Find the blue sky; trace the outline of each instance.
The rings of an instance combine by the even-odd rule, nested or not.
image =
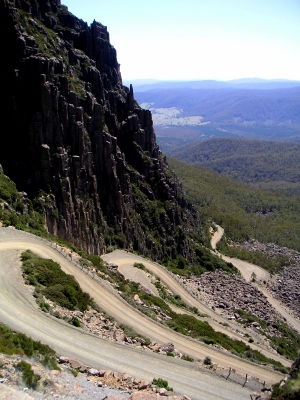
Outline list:
[[[279,78],[300,80],[300,0],[131,0],[61,0],[73,14],[89,23],[95,20],[108,27],[111,44],[116,48],[122,76],[124,80],[143,79],[149,78],[167,80],[188,80],[207,79],[226,80],[250,77],[258,77],[268,79],[275,79]]]

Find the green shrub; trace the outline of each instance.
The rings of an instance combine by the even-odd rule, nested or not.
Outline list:
[[[49,312],[50,308],[50,305],[47,303],[43,301],[40,301],[39,303],[39,307],[40,307],[42,311],[47,312]]]
[[[276,348],[278,353],[290,359],[294,359],[297,357],[300,347],[300,335],[292,329],[285,323],[280,321],[278,321],[273,323],[273,327],[279,331],[283,335],[281,337],[267,336]]]
[[[144,340],[148,346],[151,342],[152,341],[148,338],[138,333],[132,328],[129,326],[125,324],[120,324],[119,326],[123,331],[125,336],[128,337],[133,338],[138,337]]]
[[[76,317],[72,317],[71,321],[70,322],[73,326],[78,327],[82,326],[81,325],[79,319]]]
[[[143,265],[145,264],[140,263],[136,263],[136,262],[132,265],[137,268],[145,271],[146,269],[147,268]]]
[[[173,389],[169,387],[168,381],[164,380],[160,378],[154,378],[152,382],[153,385],[155,385],[160,388],[164,388],[168,391],[172,391]]]
[[[57,364],[56,361],[55,353],[53,351],[53,354],[44,354],[42,359],[41,362],[43,366],[51,370],[60,370],[60,369]]]
[[[37,389],[38,383],[41,378],[40,375],[34,373],[31,368],[31,367],[32,366],[24,361],[20,361],[16,366],[18,370],[22,371],[22,378],[26,386],[33,389]]]
[[[281,333],[281,337],[266,335],[276,349],[279,354],[291,359],[297,358],[297,354],[300,348],[300,336],[297,332],[292,329],[285,323],[280,321],[273,322],[273,327]],[[237,309],[233,311],[241,316],[241,318],[249,323],[254,322],[254,321],[258,322],[263,329],[267,329],[267,325],[265,321],[257,317],[246,311]],[[249,343],[253,343],[253,339],[249,336]]]
[[[248,323],[257,322],[258,322],[263,329],[266,329],[267,327],[267,325],[265,321],[259,318],[244,310],[236,309],[233,311],[238,314],[239,314],[242,319],[247,321]]]
[[[44,220],[42,214],[32,208],[32,204],[30,200],[28,200],[28,213],[23,215],[24,205],[14,183],[7,177],[0,172],[0,204],[3,200],[8,203],[10,207],[9,209],[0,209],[0,219],[4,226],[14,226],[18,229],[24,230],[40,235],[46,236],[46,233],[44,225]]]
[[[215,331],[207,322],[203,322],[190,315],[182,314],[177,314],[173,312],[169,314],[172,318],[172,320],[167,322],[168,326],[175,331],[203,341],[207,344],[217,344],[229,351],[241,357],[247,357],[246,352],[251,351],[253,355],[253,359],[252,361],[260,363],[267,363],[279,368],[284,367],[281,363],[266,357],[257,350],[252,350],[248,345],[241,341],[231,339],[230,337],[223,333]]]
[[[203,363],[205,365],[212,365],[212,361],[210,357],[207,356],[204,360]]]
[[[282,386],[280,382],[276,384],[272,387],[272,393],[271,397],[272,399],[281,400],[298,400],[300,397],[300,373],[298,373],[298,376],[294,378],[290,379],[283,385]]]
[[[71,369],[70,371],[74,377],[77,377],[79,373],[79,371],[75,369]]]
[[[189,361],[189,362],[193,362],[194,360],[194,359],[187,355],[183,355],[182,358],[182,360]]]
[[[8,177],[1,173],[0,174],[0,200],[2,200],[11,204],[13,202],[19,197],[19,195],[15,185]]]
[[[21,258],[23,264],[22,268],[26,281],[30,284],[37,286],[42,286],[37,289],[42,295],[62,306],[70,310],[76,310],[85,311],[91,303],[92,300],[88,293],[82,291],[78,283],[72,275],[69,275],[62,271],[58,263],[54,262],[53,260],[40,258],[35,255],[29,250],[22,253]]]

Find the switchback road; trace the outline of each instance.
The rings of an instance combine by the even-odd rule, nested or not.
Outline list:
[[[34,300],[22,278],[19,259],[21,250],[30,249],[40,256],[58,261],[65,272],[74,275],[84,291],[88,292],[102,309],[119,321],[132,326],[137,330],[159,343],[172,342],[182,352],[198,359],[202,359],[209,355],[214,362],[227,368],[232,367],[242,374],[256,376],[270,384],[281,380],[282,375],[267,368],[242,360],[227,353],[191,340],[165,328],[138,313],[111,291],[107,289],[68,260],[59,252],[44,241],[27,233],[9,228],[0,228],[0,321],[11,328],[24,333],[51,346],[58,354],[73,357],[96,368],[109,369],[116,371],[122,371],[149,381],[156,377],[160,377],[167,380],[177,393],[186,394],[194,399],[230,399],[235,400],[248,399],[251,391],[247,388],[219,378],[205,371],[195,370],[194,364],[180,360],[152,353],[103,340],[65,323],[38,310]]]
[[[270,279],[270,275],[267,271],[260,267],[251,263],[234,258],[222,255],[222,254],[216,251],[216,254],[225,261],[233,264],[240,272],[244,279],[248,282],[250,282],[252,278],[252,274],[254,273],[256,282],[262,283],[264,280],[267,281]],[[255,285],[267,298],[269,302],[285,319],[300,335],[300,321],[292,316],[282,305],[278,300],[277,300],[260,284],[255,283]],[[224,233],[224,229],[218,225],[217,230],[213,236],[211,240],[211,245],[214,250],[216,250],[216,246],[218,242],[222,237]]]

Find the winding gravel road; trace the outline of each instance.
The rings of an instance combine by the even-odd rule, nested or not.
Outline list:
[[[244,279],[248,282],[250,282],[252,278],[252,274],[255,273],[256,277],[256,282],[261,282],[270,280],[270,275],[267,271],[260,267],[251,263],[234,258],[232,258],[223,255],[219,252],[215,251],[216,254],[226,262],[231,262],[240,272]],[[264,287],[259,284],[255,283],[256,288],[262,292],[267,298],[269,303],[276,309],[295,330],[300,334],[300,321],[292,316],[282,305],[279,301],[274,298]],[[224,233],[224,229],[217,225],[217,230],[213,236],[211,240],[211,245],[213,249],[216,250],[216,245],[221,239]]]
[[[234,339],[249,342],[238,332],[249,333],[248,331],[235,322],[226,319],[218,314],[205,304],[187,292],[181,280],[178,279],[165,268],[158,264],[131,253],[128,253],[122,250],[116,250],[113,252],[107,254],[101,257],[107,262],[117,264],[120,271],[128,270],[127,271],[128,276],[129,267],[134,270],[138,270],[133,267],[134,263],[141,263],[152,273],[160,278],[161,282],[165,284],[174,294],[179,294],[181,298],[188,306],[197,308],[200,312],[209,316],[206,320],[215,330],[220,331],[228,335]],[[291,363],[287,360],[272,350],[267,350],[265,346],[256,343],[250,344],[252,348],[261,352],[266,356],[282,363],[284,366],[289,367]],[[217,364],[225,365],[219,359]],[[222,325],[226,322],[229,327]],[[134,276],[132,277],[138,279],[140,276]],[[215,355],[211,353],[211,358]]]
[[[160,343],[171,342],[182,352],[198,359],[210,356],[213,361],[227,368],[232,367],[242,374],[256,376],[269,383],[277,382],[282,378],[281,374],[260,366],[245,361],[226,353],[179,335],[148,319],[128,305],[112,291],[107,289],[69,261],[60,253],[44,241],[27,233],[9,228],[0,228],[0,321],[12,328],[50,345],[60,355],[65,355],[76,358],[88,365],[98,368],[120,371],[151,381],[155,377],[160,377],[167,380],[177,393],[186,394],[193,399],[230,399],[235,400],[248,399],[251,391],[247,388],[219,378],[205,371],[195,370],[194,364],[173,358],[167,357],[103,340],[39,311],[28,288],[23,282],[20,269],[20,250],[30,249],[37,254],[43,257],[52,259],[59,262],[64,271],[74,275],[84,291],[88,292],[100,306],[104,310],[118,321],[132,326],[141,333]]]

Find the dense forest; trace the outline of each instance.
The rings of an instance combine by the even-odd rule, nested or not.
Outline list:
[[[300,194],[300,144],[296,143],[276,142],[227,138],[217,138],[181,146],[179,149],[169,152],[171,156],[182,161],[207,168],[214,171],[232,178],[241,182],[249,184],[253,187],[259,189],[269,189],[281,191],[287,194],[297,195]]]
[[[168,163],[182,183],[188,200],[198,209],[202,220],[207,221],[213,221],[221,225],[225,230],[227,237],[235,241],[240,242],[254,238],[263,243],[273,243],[300,251],[300,198],[261,189],[256,189],[227,177],[199,166],[189,165],[168,157]]]

